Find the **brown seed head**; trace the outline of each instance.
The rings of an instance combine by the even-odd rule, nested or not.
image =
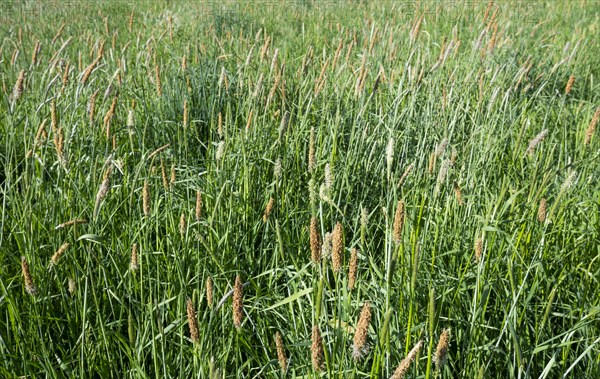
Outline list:
[[[450,337],[450,329],[444,329],[438,343],[434,359],[437,369],[440,370],[444,365],[447,359],[448,350]]]
[[[36,296],[38,293],[37,289],[32,279],[29,268],[26,258],[22,255],[21,260],[22,273],[24,280],[26,292],[32,296]]]
[[[321,259],[321,244],[320,237],[318,229],[318,222],[316,217],[312,217],[310,224],[310,239],[311,259],[314,263],[318,263]]]
[[[189,112],[188,107],[187,98],[185,101],[184,99],[183,114],[183,128],[186,129],[188,125]]]
[[[334,228],[332,235],[332,265],[334,272],[338,272],[341,268],[343,251],[344,247],[343,238],[343,228],[341,223],[337,222]]]
[[[315,371],[321,371],[323,367],[323,350],[321,334],[318,326],[316,324],[313,328],[312,333],[311,356],[312,364]]]
[[[283,339],[279,331],[275,333],[275,339],[277,351],[278,359],[282,371],[286,371],[287,370],[288,362],[285,352],[284,348]]]
[[[213,293],[214,291],[212,278],[209,276],[206,280],[206,293],[207,303],[209,308],[212,308],[213,304]]]
[[[55,229],[60,229],[68,227],[87,223],[87,220],[85,219],[73,219],[58,225],[58,226],[55,227]]]
[[[483,240],[480,238],[479,237],[476,241],[475,246],[475,257],[477,262],[478,262],[482,259],[481,258],[483,247]]]
[[[139,268],[138,259],[138,243],[133,243],[131,253],[130,268],[132,272],[136,272]]]
[[[458,182],[455,181],[454,184],[454,190],[455,194],[458,204],[462,206],[464,203],[462,196],[462,192]]]
[[[352,247],[351,252],[351,257],[349,265],[348,280],[348,289],[351,290],[354,288],[356,280],[357,266],[358,261],[357,254],[357,249]]]
[[[588,145],[590,143],[595,131],[597,125],[600,118],[600,105],[596,110],[588,127],[586,131],[584,145]]]
[[[170,179],[169,183],[170,187],[174,186],[174,185],[176,181],[176,173],[175,166],[176,165],[172,164],[170,174]]]
[[[353,352],[353,358],[356,360],[362,359],[368,352],[369,348],[367,343],[368,337],[368,330],[370,322],[371,316],[371,309],[370,302],[367,301],[364,305],[361,312],[354,337]]]
[[[147,179],[144,182],[142,193],[143,207],[143,212],[145,216],[149,216],[150,214],[150,202],[149,185]]]
[[[181,214],[179,226],[179,230],[181,235],[184,236],[186,232],[186,220],[185,213],[182,212]]]
[[[402,239],[402,231],[404,223],[405,213],[404,208],[404,204],[403,200],[398,200],[397,206],[394,219],[393,230],[393,236],[395,243],[399,244]]]
[[[565,88],[565,95],[568,95],[571,91],[573,87],[575,81],[575,77],[576,76],[572,75],[570,76]]]
[[[202,195],[200,190],[197,190],[196,194],[196,198],[195,217],[197,222],[199,222],[201,217],[202,209]]]
[[[188,298],[187,301],[187,315],[189,328],[190,332],[190,336],[191,340],[195,343],[199,341],[198,326],[196,314],[192,300]]]
[[[546,217],[547,203],[546,198],[542,198],[539,204],[539,206],[537,216],[538,220],[540,223],[544,223],[546,219]]]
[[[51,258],[51,265],[55,265],[59,263],[58,262],[63,253],[69,248],[70,244],[67,242],[63,244],[59,247],[59,248]]]
[[[23,92],[24,83],[25,75],[25,71],[22,69],[19,73],[17,80],[13,89],[13,95],[12,99],[15,103],[21,96]]]
[[[413,348],[408,354],[401,362],[390,379],[403,379],[408,371],[412,363],[415,359],[417,355],[423,344],[421,339]]]
[[[266,222],[268,219],[272,211],[274,204],[274,199],[271,197],[265,209],[263,216],[263,222]]]
[[[239,329],[241,326],[243,319],[243,295],[242,288],[243,288],[241,279],[240,275],[237,275],[235,281],[233,296],[233,314],[234,326]]]
[[[315,156],[315,136],[314,127],[311,127],[310,132],[309,143],[308,168],[309,172],[313,171],[316,165]]]

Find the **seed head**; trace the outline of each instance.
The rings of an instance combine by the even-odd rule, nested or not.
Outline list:
[[[200,190],[197,190],[196,194],[196,198],[195,217],[197,222],[199,222],[201,217],[202,211],[202,195]]]
[[[447,159],[443,161],[441,165],[437,180],[438,184],[440,184],[444,183],[445,180],[447,175],[448,170],[450,166],[450,160]]]
[[[328,232],[326,232],[324,236],[324,238],[321,250],[321,256],[324,260],[330,258],[332,250],[332,233]]]
[[[13,102],[16,102],[21,96],[23,92],[23,87],[25,76],[25,71],[22,69],[19,73],[17,80],[13,89],[13,94],[12,98]]]
[[[283,339],[279,331],[275,333],[275,339],[277,351],[278,359],[282,371],[286,371],[287,370],[288,362],[285,352],[284,348]]]
[[[398,244],[402,241],[402,231],[404,223],[405,213],[403,200],[399,200],[397,204],[394,220],[393,229],[393,235],[394,241]]]
[[[225,141],[222,140],[218,143],[215,155],[215,158],[217,162],[221,160],[223,158],[225,145]]]
[[[311,127],[310,132],[309,142],[308,163],[308,167],[309,173],[313,171],[316,165],[315,156],[315,134],[314,127]]]
[[[479,237],[476,241],[475,246],[475,257],[477,262],[478,262],[482,259],[481,258],[483,247],[483,240],[480,238]]]
[[[96,196],[96,200],[94,214],[96,216],[98,212],[100,205],[108,193],[108,192],[110,188],[110,175],[112,171],[111,167],[109,167],[104,174],[104,176],[103,181],[102,181]]]
[[[351,252],[351,257],[349,265],[348,278],[348,288],[350,291],[354,288],[356,279],[357,267],[358,260],[357,255],[357,249],[352,247]]]
[[[341,268],[342,256],[344,247],[343,238],[343,228],[341,223],[337,222],[334,228],[332,235],[332,266],[334,272],[338,272]]]
[[[437,145],[435,152],[436,157],[441,157],[444,153],[448,144],[448,140],[449,139],[445,138]]]
[[[321,371],[323,367],[323,350],[321,334],[318,326],[314,324],[312,331],[311,357],[313,367],[315,371]]]
[[[526,154],[533,155],[533,153],[537,145],[547,136],[549,131],[548,129],[544,129],[533,138],[530,142],[526,151]]]
[[[32,279],[29,268],[26,258],[22,255],[21,260],[22,273],[24,280],[26,292],[32,296],[36,296],[38,293],[37,289]]]
[[[444,365],[447,359],[450,335],[450,329],[444,329],[438,343],[434,359],[437,369],[440,370]]]
[[[263,222],[267,222],[268,219],[272,211],[274,204],[274,199],[271,197],[265,209],[263,216]]]
[[[275,162],[274,167],[274,171],[273,173],[276,180],[280,179],[282,174],[282,166],[281,159],[282,158],[278,157]]]
[[[73,226],[87,223],[87,220],[83,219],[73,219],[58,225],[58,226],[55,227],[55,229],[62,229],[71,226]]]
[[[206,280],[206,293],[207,303],[209,308],[212,308],[213,304],[213,291],[214,293],[212,277],[211,279],[210,275]]]
[[[239,329],[241,326],[243,319],[243,300],[242,283],[240,275],[237,275],[235,281],[233,296],[233,314],[234,326]]]
[[[361,312],[354,337],[353,350],[353,357],[355,360],[359,360],[363,358],[368,352],[369,348],[367,343],[368,337],[368,330],[370,322],[371,316],[371,309],[370,302],[367,301],[364,305]]]
[[[586,131],[584,145],[588,145],[590,143],[596,128],[596,126],[600,117],[600,105],[596,110],[588,127]]]
[[[575,81],[575,77],[576,76],[572,75],[570,76],[565,88],[565,95],[568,95],[571,91],[573,87]]]
[[[462,196],[462,192],[458,182],[455,181],[454,184],[454,190],[455,194],[458,204],[462,206],[464,203]]]
[[[386,150],[387,174],[388,178],[388,180],[391,176],[391,172],[393,163],[394,151],[394,139],[390,137]]]
[[[179,226],[179,229],[181,236],[184,236],[186,232],[186,219],[185,214],[183,211],[181,214]]]
[[[59,247],[59,248],[51,258],[51,266],[57,265],[60,258],[65,251],[69,248],[70,244],[67,242],[63,244]]]
[[[196,314],[192,300],[188,298],[187,301],[187,315],[189,328],[190,332],[190,336],[191,340],[195,343],[199,341],[198,326],[197,321]]]
[[[542,198],[539,204],[537,216],[538,220],[540,223],[544,223],[546,219],[547,203],[546,198]]]
[[[176,181],[176,173],[175,166],[176,165],[172,164],[170,174],[170,179],[169,183],[170,187],[174,186],[174,185]]]
[[[132,246],[130,264],[130,269],[132,272],[136,272],[139,268],[138,259],[138,244],[134,243]]]
[[[317,218],[313,216],[310,223],[310,239],[311,259],[313,263],[317,264],[321,259],[321,244],[320,237],[318,229],[318,223]]]
[[[72,296],[75,294],[76,288],[76,283],[74,279],[73,278],[69,278],[68,281],[68,291],[71,296]]]
[[[334,177],[333,172],[328,162],[325,167],[325,188],[327,192],[331,191],[332,187],[333,187]]]
[[[143,207],[143,212],[145,216],[149,216],[150,214],[150,200],[149,185],[147,179],[144,182],[142,193]]]
[[[408,166],[403,174],[400,179],[398,185],[398,187],[401,187],[408,176],[414,167],[415,163],[413,162]]]
[[[401,362],[390,379],[403,379],[408,371],[412,363],[415,359],[423,344],[421,339],[413,348],[408,354]]]

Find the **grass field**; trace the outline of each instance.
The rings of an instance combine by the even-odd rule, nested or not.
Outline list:
[[[592,0],[483,2],[463,1],[292,1],[264,2],[132,1],[0,2],[0,190],[0,377],[5,378],[284,378],[600,378],[600,144],[600,2]]]

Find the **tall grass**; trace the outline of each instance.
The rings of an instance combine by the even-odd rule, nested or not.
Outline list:
[[[76,8],[53,3],[0,4],[2,39],[0,43],[0,186],[1,190],[0,285],[0,377],[189,377],[212,378],[268,377],[391,378],[591,378],[600,376],[600,262],[600,140],[596,130],[600,101],[597,2],[473,3],[452,6],[437,2],[226,2],[221,4],[202,2],[80,2]]]

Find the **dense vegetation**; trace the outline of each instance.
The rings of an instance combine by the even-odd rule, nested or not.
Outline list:
[[[284,2],[1,2],[0,81],[0,176],[1,200],[0,271],[0,377],[144,377],[257,378],[270,377],[389,378],[591,378],[600,376],[600,137],[596,129],[600,111],[599,2],[586,0],[508,3],[355,1],[315,2],[309,0]]]

